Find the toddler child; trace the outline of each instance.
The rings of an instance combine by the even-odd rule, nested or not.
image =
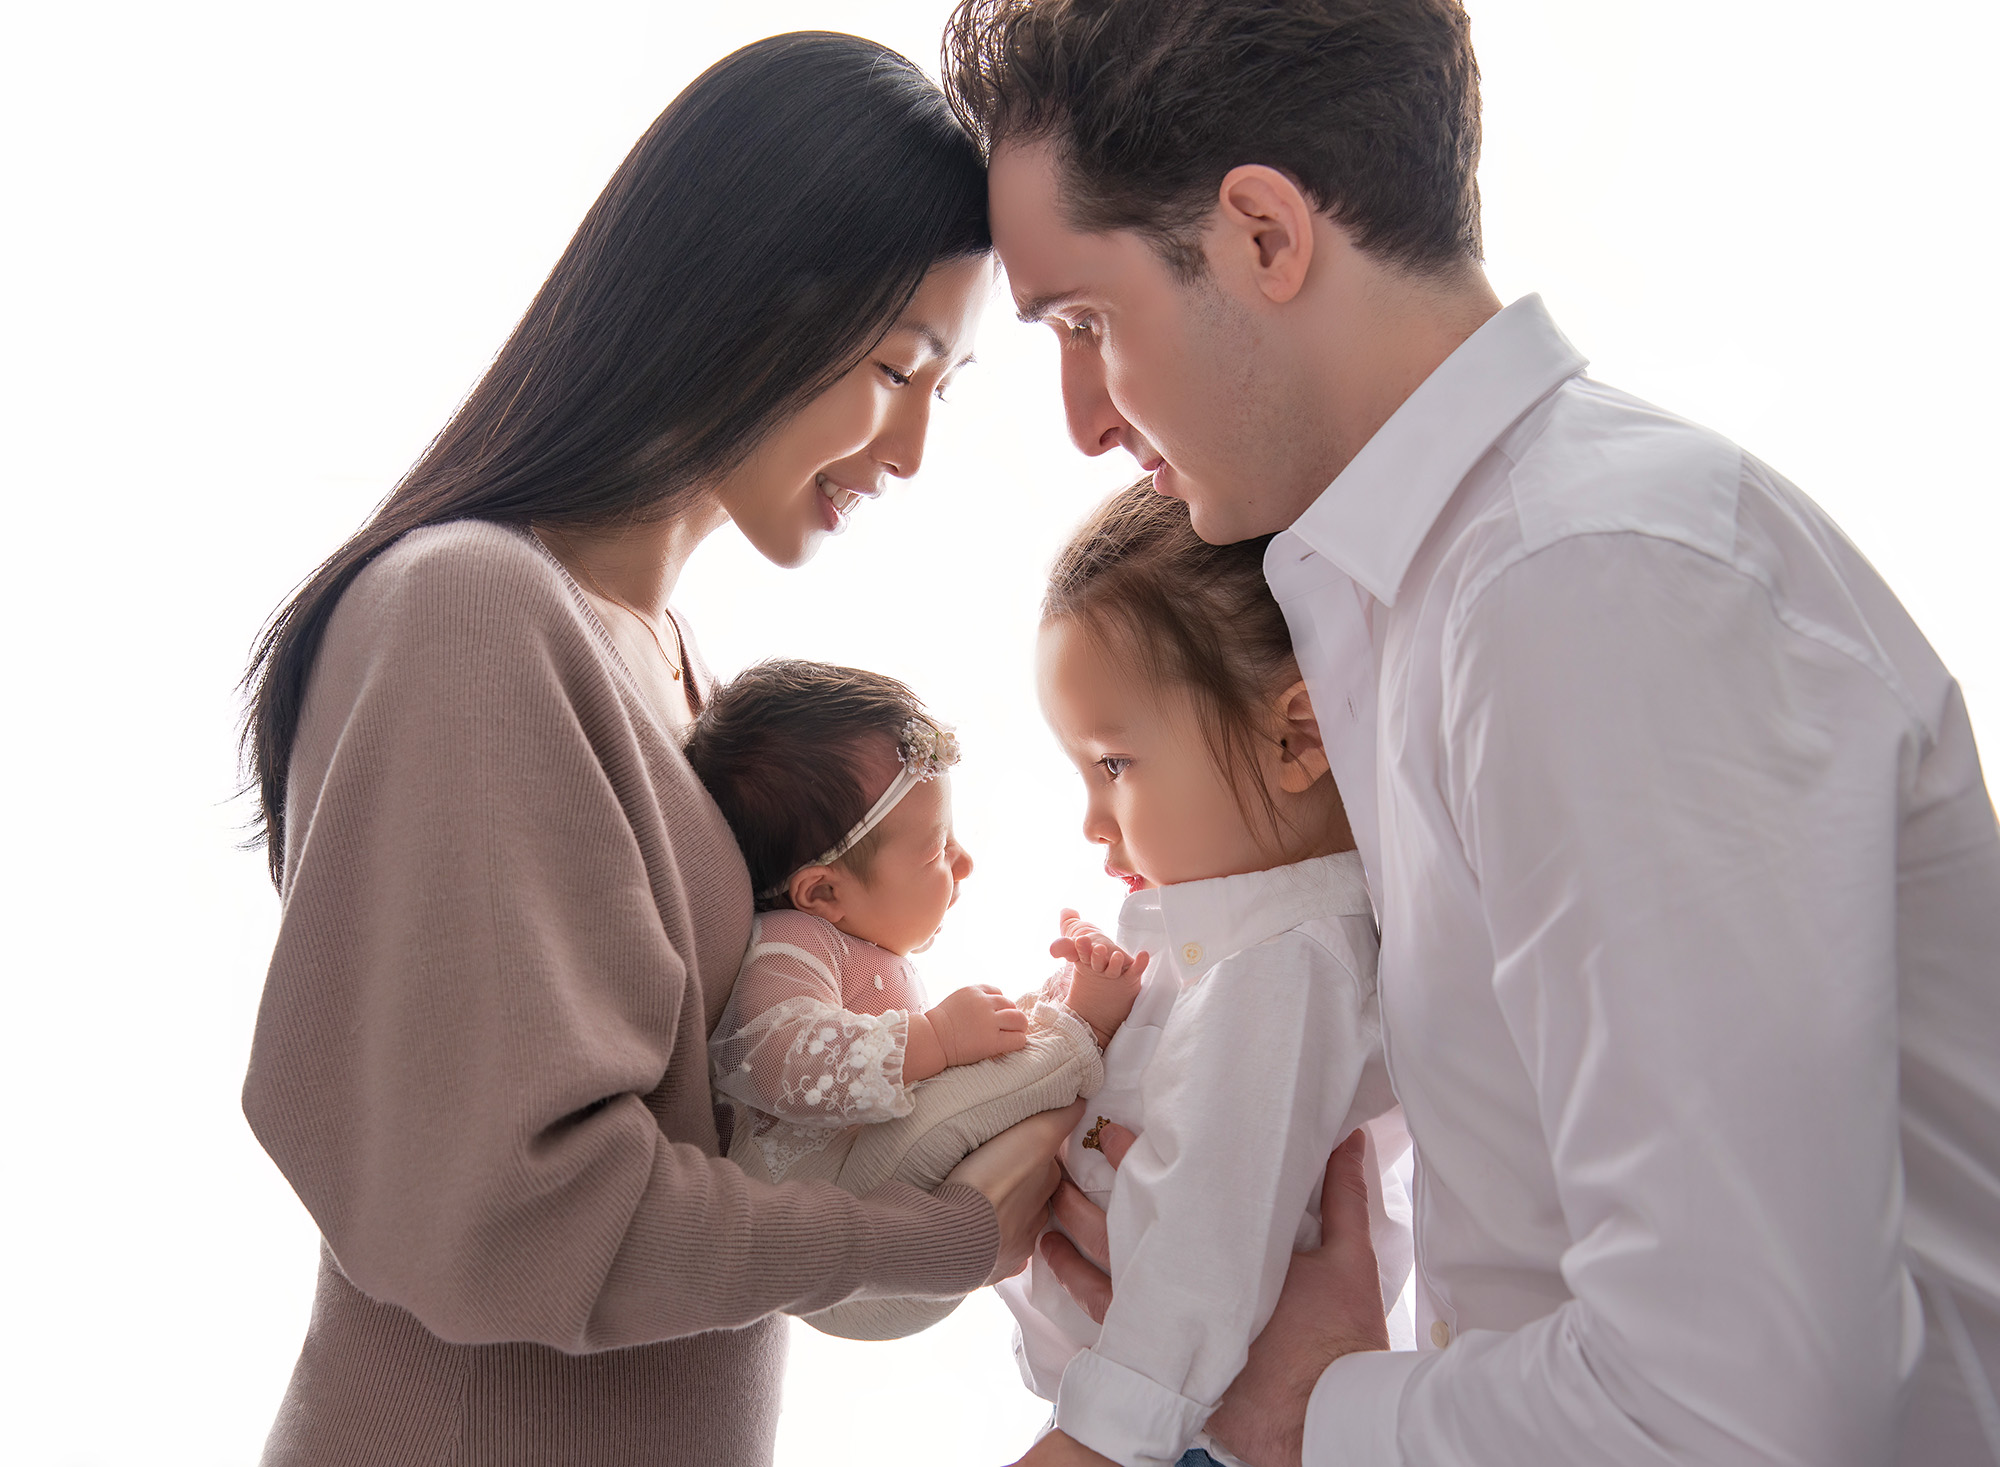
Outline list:
[[[854,1128],[911,1116],[918,1087],[942,1073],[1027,1049],[1038,1026],[1051,1040],[1046,1063],[998,1069],[984,1087],[1019,1090],[1041,1098],[1009,1119],[1068,1102],[1102,1077],[1098,1049],[1128,1012],[1146,965],[1114,950],[1095,951],[1026,1012],[992,986],[961,987],[931,1006],[910,956],[928,947],[973,865],[953,831],[949,770],[959,759],[957,740],[900,682],[879,674],[809,662],[776,660],[751,668],[713,695],[690,732],[685,752],[739,839],[759,909],[738,978],[709,1043],[715,1090],[731,1103],[734,1123],[728,1152],[753,1174],[773,1182],[794,1173],[847,1181],[820,1161],[836,1142],[852,1143]],[[1069,1077],[1067,1090],[1031,1089],[1052,1074]],[[1087,1067],[1064,1063],[1076,1050],[1087,1051]]]
[[[1318,1193],[1329,1154],[1349,1134],[1395,1107],[1379,1047],[1375,926],[1362,872],[1282,614],[1262,578],[1263,540],[1211,547],[1192,532],[1186,507],[1139,482],[1106,502],[1058,558],[1044,604],[1037,676],[1044,715],[1086,783],[1085,838],[1105,847],[1107,871],[1128,886],[1117,942],[1161,954],[1105,1055],[1105,1081],[1063,1157],[1073,1180],[1106,1209],[1113,1297],[1100,1327],[1060,1288],[1043,1257],[999,1289],[1018,1319],[1017,1351],[1028,1386],[1055,1403],[1053,1427],[1126,1467],[1229,1459],[1201,1431],[1273,1310],[1293,1249],[1318,1245]],[[1409,1244],[1378,1207],[1375,1223],[1385,1302],[1400,1294]],[[1139,1132],[1116,1172],[1091,1144],[1105,1117]]]

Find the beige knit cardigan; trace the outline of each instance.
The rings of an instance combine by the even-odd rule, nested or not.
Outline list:
[[[989,1272],[999,1244],[994,1211],[975,1190],[948,1185],[933,1196],[893,1182],[860,1199],[826,1183],[758,1184],[721,1156],[705,1044],[737,969],[751,922],[747,874],[729,831],[564,569],[526,532],[468,520],[411,533],[371,564],[341,599],[316,662],[290,768],[283,918],[257,1025],[243,1105],[255,1133],[311,1213],[324,1238],[313,1320],[264,1456],[272,1464],[693,1464],[746,1467],[771,1460],[784,1349],[780,1311],[809,1312],[855,1296],[964,1293]]]

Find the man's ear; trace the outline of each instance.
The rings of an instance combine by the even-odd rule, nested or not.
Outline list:
[[[1219,188],[1217,215],[1204,242],[1213,267],[1230,277],[1245,278],[1273,305],[1291,301],[1304,286],[1315,249],[1314,208],[1294,181],[1279,169],[1260,164],[1240,165],[1226,174]]]
[[[845,914],[842,897],[846,881],[852,878],[845,871],[830,865],[809,865],[794,873],[787,883],[788,894],[795,909],[837,924]]]
[[[1283,691],[1275,700],[1275,710],[1279,731],[1278,779],[1280,787],[1288,793],[1303,793],[1328,774],[1330,768],[1318,722],[1306,683],[1301,679]]]

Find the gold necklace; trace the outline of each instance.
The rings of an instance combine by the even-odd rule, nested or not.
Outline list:
[[[678,646],[682,654],[679,663],[667,653],[652,618],[618,597],[605,590],[597,583],[588,566],[576,553],[566,534],[552,526],[548,529],[558,538],[569,560],[581,574],[585,585],[598,596],[625,610],[641,622],[648,632],[676,682],[681,681],[686,657],[684,637],[669,607],[664,613],[674,629]]]

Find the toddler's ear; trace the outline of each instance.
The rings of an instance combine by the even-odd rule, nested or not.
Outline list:
[[[827,864],[803,867],[791,877],[788,883],[788,894],[795,909],[837,924],[844,915],[844,905],[840,899],[839,873]]]
[[[1304,793],[1330,772],[1319,725],[1306,683],[1300,679],[1279,694],[1275,701],[1276,720],[1279,728],[1278,783],[1287,793]]]

